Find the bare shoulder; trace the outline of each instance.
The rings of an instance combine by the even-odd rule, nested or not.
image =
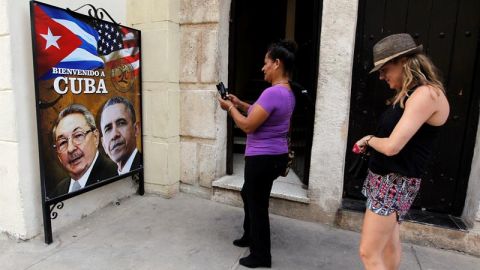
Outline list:
[[[415,98],[419,97],[421,99],[425,98],[427,99],[431,99],[432,101],[436,101],[440,99],[445,96],[442,90],[430,85],[424,85],[417,87],[413,93],[412,93],[411,97],[415,99]]]
[[[416,88],[414,92],[410,95],[406,101],[405,106],[406,108],[413,109],[411,108],[415,107],[427,108],[425,107],[435,108],[439,97],[435,90],[428,86],[421,86],[417,88]]]
[[[444,92],[440,89],[428,85],[424,85],[417,88],[407,101],[405,106],[416,107],[424,111],[429,111],[431,114],[426,122],[432,125],[442,125],[447,120],[450,110],[448,101],[446,96]]]
[[[407,100],[406,104],[411,104],[415,103],[424,106],[432,106],[438,108],[444,107],[448,107],[448,101],[446,96],[444,92],[440,89],[430,85],[422,85],[415,89],[415,90],[410,96]]]

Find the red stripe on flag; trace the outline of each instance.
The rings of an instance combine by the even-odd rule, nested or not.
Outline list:
[[[136,36],[126,28],[120,26],[120,30],[122,34],[123,46],[123,50],[128,49],[132,49],[131,54],[122,57],[120,54],[121,50],[116,51],[111,54],[110,60],[104,64],[110,68],[123,64],[131,64],[135,62],[140,60],[140,56],[138,46],[138,36]],[[139,76],[139,64],[133,66],[134,76]]]
[[[82,41],[68,29],[62,25],[54,21],[37,5],[35,5],[34,13],[35,19],[35,23],[37,71],[38,77],[40,77],[48,71],[82,44]],[[49,34],[58,38],[55,42],[58,47],[49,43],[47,48],[47,39]]]

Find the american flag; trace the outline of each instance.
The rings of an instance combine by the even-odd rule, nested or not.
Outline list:
[[[96,21],[94,24],[94,29],[98,32],[99,36],[97,48],[98,53],[105,63],[105,65],[113,66],[120,62],[131,64],[134,70],[135,77],[138,75],[139,67],[139,56],[138,37],[127,28],[120,26],[116,26],[111,23],[100,21]]]

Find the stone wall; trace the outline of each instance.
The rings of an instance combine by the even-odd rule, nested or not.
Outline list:
[[[19,236],[25,234],[25,225],[21,214],[22,206],[19,200],[20,194],[19,186],[18,141],[16,125],[14,94],[12,83],[12,59],[10,27],[9,28],[7,0],[0,0],[0,66],[2,71],[0,73],[0,147],[2,150],[0,157],[0,184],[2,187],[0,190],[0,208],[3,212],[0,216],[0,231],[4,231]]]
[[[341,203],[343,188],[343,175],[348,131],[349,111],[356,24],[358,3],[347,0],[323,0],[323,8],[321,33],[319,71],[312,151],[309,186],[309,196],[311,200],[326,216],[326,222],[333,222],[333,218]]]
[[[220,80],[226,81],[228,70],[228,34],[230,1],[206,0],[182,0],[180,6],[180,30],[181,34],[180,45],[180,95],[181,121],[180,128],[181,140],[180,147],[181,189],[187,192],[196,193],[208,198],[211,194],[211,182],[225,174],[226,149],[226,114],[219,108],[215,99],[215,84]],[[321,35],[320,62],[314,137],[311,166],[309,192],[311,203],[301,211],[304,219],[333,223],[342,198],[345,149],[348,132],[348,118],[357,12],[357,4],[347,0],[324,0],[323,5],[323,17]]]
[[[480,121],[479,123],[479,127],[477,131],[476,144],[475,143],[474,153],[468,185],[466,200],[462,217],[467,221],[468,225],[480,235]]]
[[[180,139],[179,135],[180,123],[179,61],[180,57],[179,44],[180,31],[179,26],[179,0],[169,0],[157,1],[151,0],[127,0],[127,20],[133,27],[142,30],[142,57],[143,109],[143,128],[145,171],[145,182],[146,192],[157,193],[169,198],[179,191],[180,167]]]
[[[2,151],[0,158],[0,208],[2,212],[0,216],[0,232],[9,234],[16,238],[27,239],[39,234],[42,230],[42,217],[39,164],[35,104],[34,79],[33,74],[29,1],[0,0],[0,66],[2,71],[0,75],[0,147]],[[63,210],[58,212],[59,218],[53,221],[53,229],[72,223],[93,212],[109,203],[131,195],[136,190],[131,181],[125,180],[104,187],[75,198],[66,201]],[[125,1],[106,2],[99,0],[93,0],[89,2],[98,7],[104,7],[118,21],[125,24]],[[48,0],[44,2],[65,8],[69,7],[74,9],[82,5],[85,1],[77,0],[72,1]]]
[[[216,92],[215,84],[221,79],[226,82],[227,77],[228,49],[228,24],[230,1],[208,0],[180,0],[180,7],[180,110],[180,133],[181,137],[180,148],[181,171],[180,176],[182,184],[182,190],[199,194],[206,197],[210,197],[212,181],[225,173],[226,151],[226,114],[219,107],[215,96]]]

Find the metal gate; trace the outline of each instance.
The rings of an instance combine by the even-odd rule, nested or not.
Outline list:
[[[442,72],[451,108],[449,120],[443,130],[432,160],[424,174],[421,190],[413,206],[435,212],[460,215],[464,205],[478,122],[479,110],[480,74],[479,39],[480,0],[360,0],[356,38],[347,153],[346,160],[347,169],[354,158],[350,150],[354,142],[364,135],[372,133],[375,129],[379,116],[386,108],[384,101],[394,93],[378,78],[378,74],[369,75],[368,71],[372,68],[372,47],[380,39],[390,34],[404,32],[410,33],[418,44],[423,44],[425,51]],[[360,191],[363,180],[351,178],[345,169],[344,198],[362,198]]]

